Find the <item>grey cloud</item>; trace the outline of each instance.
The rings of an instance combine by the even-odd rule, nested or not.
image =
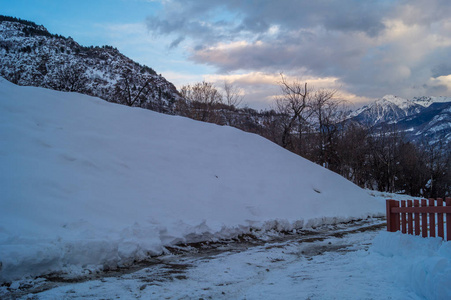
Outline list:
[[[367,1],[355,0],[329,1],[294,0],[277,1],[269,0],[255,2],[238,0],[223,1],[215,0],[207,1],[203,0],[187,1],[176,0],[170,2],[166,5],[162,14],[157,17],[148,18],[148,26],[150,30],[160,34],[176,33],[184,35],[196,40],[200,40],[204,42],[215,41],[215,29],[226,29],[229,34],[222,34],[221,38],[232,39],[240,32],[249,32],[255,34],[265,33],[271,25],[279,25],[283,31],[297,30],[308,27],[322,26],[328,30],[365,32],[373,37],[385,28],[381,20],[390,8],[386,1],[371,1],[372,5],[368,5]],[[214,17],[220,17],[225,10],[236,22],[229,22],[222,20],[218,22],[206,25],[198,25]]]
[[[442,76],[446,76],[451,74],[451,64],[449,63],[442,63],[435,66],[431,69],[432,77],[435,78]]]
[[[256,43],[249,44],[245,46],[228,49],[203,49],[192,54],[191,59],[199,63],[209,64],[218,67],[220,72],[229,72],[239,70],[250,70],[277,73],[282,71],[293,74],[302,69],[304,75],[320,76],[341,78],[346,82],[355,83],[350,87],[351,91],[360,94],[364,91],[375,97],[380,96],[380,86],[374,83],[382,81],[376,77],[390,79],[386,67],[382,63],[376,68],[371,65],[378,61],[383,61],[383,56],[367,56],[369,46],[360,40],[352,33],[345,33],[335,34],[327,32],[315,34],[309,31],[294,33],[292,32],[280,35],[274,40],[268,41],[262,44]]]
[[[148,17],[147,20],[147,25],[149,29],[159,34],[167,34],[171,33],[176,32],[181,28],[184,28],[185,22],[182,18],[182,20],[178,19],[168,20],[157,18],[152,17]]]
[[[448,19],[451,14],[451,4],[449,0],[402,0],[396,8],[395,14],[401,18],[406,24],[411,25],[416,24],[427,25],[429,26],[440,21]]]
[[[352,35],[347,34],[333,35],[326,33],[322,35],[316,35],[311,32],[299,32],[281,35],[275,40],[269,40],[264,43],[253,43],[245,46],[228,49],[204,49],[200,51],[196,51],[191,57],[196,62],[209,64],[217,66],[221,72],[227,72],[237,70],[244,70],[248,69],[262,71],[270,71],[277,72],[282,70],[289,71],[295,69],[305,68],[318,71],[327,76],[335,76],[339,74],[343,68],[351,68],[359,63],[359,58],[363,56],[366,52],[366,46],[352,38]]]
[[[188,1],[172,0],[158,17],[148,18],[148,28],[155,33],[165,35],[171,34],[175,36],[171,46],[175,47],[182,42],[191,43],[190,59],[198,63],[216,67],[218,72],[251,71],[295,73],[302,69],[305,75],[339,78],[346,86],[349,92],[368,97],[379,97],[384,93],[390,93],[406,96],[418,87],[414,92],[445,92],[446,87],[434,86],[423,86],[431,78],[451,74],[451,52],[449,48],[442,48],[419,56],[421,60],[412,62],[405,59],[405,51],[416,52],[415,48],[409,49],[394,39],[380,45],[380,39],[389,29],[384,26],[386,20],[400,20],[407,26],[415,24],[425,28],[424,32],[437,30],[437,23],[451,18],[451,3],[447,0],[377,0],[371,1],[353,0],[331,1],[293,0],[278,1],[268,0],[254,1],[232,0],[227,1],[211,0],[195,0]],[[233,47],[217,47],[219,42],[226,43],[244,40],[249,44]],[[446,36],[446,32],[433,32],[438,36]],[[279,28],[270,32],[269,28]]]
[[[264,32],[268,30],[270,26],[265,20],[263,20],[256,18],[252,18],[246,17],[243,21],[240,27],[235,31],[244,30],[248,30],[252,32]]]
[[[298,1],[294,0],[281,2],[268,0],[259,2],[257,6],[245,1],[241,8],[246,14],[249,20],[264,20],[269,23],[280,25],[288,30],[294,30],[307,27],[323,26],[328,30],[365,32],[373,35],[384,28],[382,19],[389,10],[390,6],[385,3],[387,1],[371,1],[372,5],[368,5],[366,1],[355,0],[333,1]]]
[[[329,18],[326,18],[324,21],[325,27],[330,30],[345,31],[361,31],[366,33],[372,37],[376,36],[385,29],[385,25],[381,21],[381,16],[376,14],[363,14],[358,13],[354,14],[346,14],[343,16],[335,14]]]
[[[444,95],[450,92],[447,86],[445,85],[437,85],[435,86],[431,86],[430,88],[428,85],[425,93],[425,95]]]
[[[176,47],[186,38],[182,37],[179,37],[177,38],[171,42],[170,46],[169,44],[169,49],[171,49]]]

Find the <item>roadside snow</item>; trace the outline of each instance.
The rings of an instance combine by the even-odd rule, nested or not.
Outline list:
[[[394,233],[383,232],[373,240],[372,250],[378,255],[383,256],[387,261],[387,265],[392,264],[392,266],[386,274],[400,285],[407,286],[421,296],[427,299],[451,299],[451,242],[445,242],[439,238],[423,238],[416,236],[401,234],[400,232]]]
[[[318,299],[436,299],[440,300],[451,299],[451,243],[438,240],[377,231],[365,231],[360,233],[346,234],[342,237],[332,237],[315,241],[304,240],[275,243],[270,243],[238,252],[230,251],[218,254],[193,255],[186,257],[168,256],[162,259],[162,263],[145,268],[133,273],[72,284],[64,284],[40,293],[25,295],[21,299],[129,299],[133,298],[150,299]]]
[[[333,173],[283,149],[261,137],[232,128],[203,123],[180,117],[164,115],[147,110],[127,107],[106,102],[100,99],[75,93],[66,93],[32,87],[19,87],[0,78],[0,282],[6,282],[30,276],[61,272],[75,276],[109,267],[124,266],[149,256],[161,254],[166,246],[178,243],[229,238],[251,230],[291,230],[384,214],[384,205],[350,182]]]

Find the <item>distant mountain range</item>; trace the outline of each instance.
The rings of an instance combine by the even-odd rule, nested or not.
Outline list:
[[[387,95],[370,104],[350,113],[349,119],[373,128],[378,129],[389,126],[393,127],[405,134],[406,138],[415,142],[425,142],[434,144],[440,141],[447,143],[451,142],[451,97],[416,97],[410,100],[391,95]]]

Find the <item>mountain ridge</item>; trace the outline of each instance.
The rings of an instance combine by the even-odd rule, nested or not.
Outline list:
[[[349,114],[349,120],[380,130],[385,126],[395,126],[398,130],[403,132],[408,139],[420,143],[425,140],[434,144],[442,140],[448,143],[451,139],[451,114],[447,112],[451,106],[451,98],[447,97],[416,97],[411,100],[391,95],[387,95]]]
[[[181,97],[174,85],[158,74],[151,68],[137,63],[124,55],[112,46],[90,47],[81,46],[71,38],[49,33],[45,27],[32,22],[19,19],[12,17],[0,16],[0,75],[12,82],[21,85],[28,85],[44,87],[64,91],[74,91],[93,96],[99,97],[107,101],[146,108],[161,112],[169,113],[173,112],[175,103]],[[127,99],[127,93],[131,89],[133,99]]]

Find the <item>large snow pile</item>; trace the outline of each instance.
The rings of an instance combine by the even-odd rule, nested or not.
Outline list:
[[[377,254],[381,255],[390,260],[391,268],[387,268],[387,276],[402,286],[408,286],[419,295],[427,299],[451,299],[451,242],[445,242],[440,238],[423,238],[415,236],[398,233],[381,232],[374,240],[371,249]]]
[[[297,156],[258,136],[231,128],[198,122],[181,117],[164,115],[137,108],[131,108],[106,102],[100,99],[75,93],[66,93],[32,87],[19,87],[0,78],[0,282],[59,271],[77,274],[85,270],[123,265],[148,256],[162,253],[165,246],[177,243],[232,237],[252,229],[263,231],[273,229],[286,230],[342,221],[383,213],[384,207],[361,189],[338,175]]]

